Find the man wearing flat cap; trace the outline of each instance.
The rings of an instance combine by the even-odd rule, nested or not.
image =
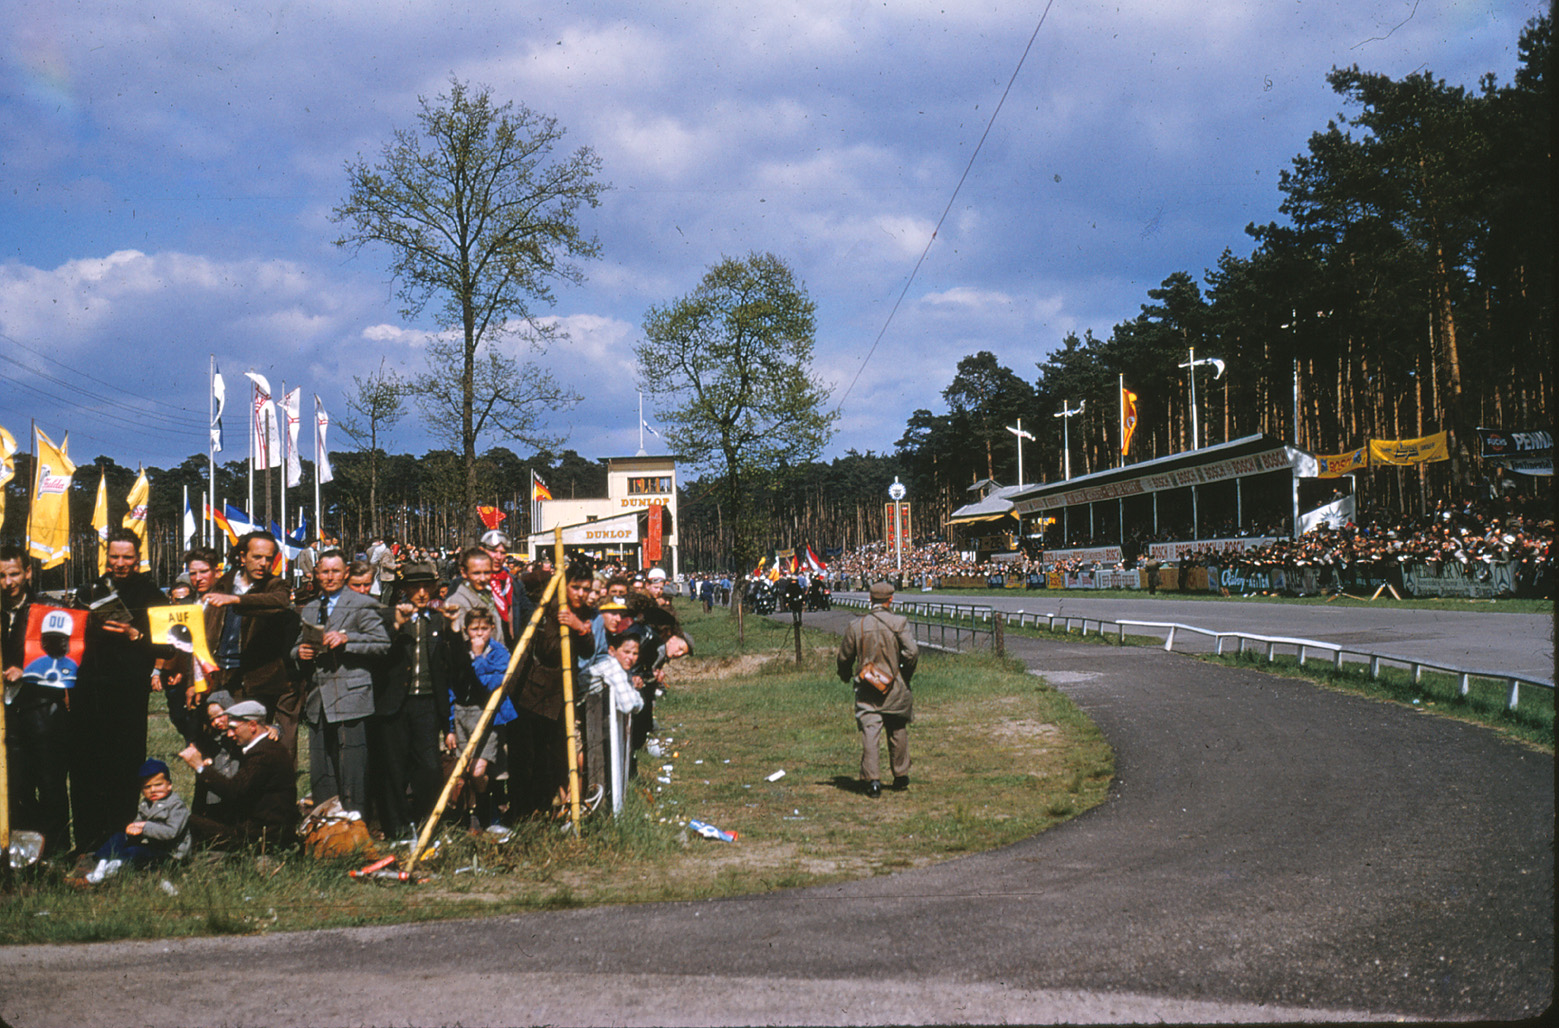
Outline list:
[[[291,756],[284,746],[270,737],[264,703],[246,699],[226,708],[228,737],[239,747],[238,768],[229,775],[216,770],[192,743],[178,755],[194,770],[202,786],[222,799],[221,803],[209,811],[217,816],[191,815],[190,823],[193,839],[220,844],[287,846],[294,842],[297,817],[295,780]]]
[[[846,628],[836,660],[839,679],[854,685],[855,713],[863,744],[860,770],[866,794],[874,799],[881,796],[879,744],[886,733],[895,791],[908,788],[910,764],[907,727],[912,718],[912,696],[909,684],[918,662],[918,648],[906,617],[891,612],[894,592],[892,584],[882,580],[870,586],[871,609]]]
[[[448,688],[438,653],[450,631],[445,618],[429,605],[440,580],[433,562],[411,562],[402,566],[395,584],[395,605],[389,613],[390,650],[385,665],[375,680],[374,714],[369,723],[371,803],[383,831],[394,837],[411,828],[430,814],[442,784],[440,748],[448,718]],[[406,796],[410,785],[410,805]]]

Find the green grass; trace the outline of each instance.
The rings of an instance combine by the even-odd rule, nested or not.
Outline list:
[[[1280,655],[1270,664],[1264,654],[1248,651],[1243,654],[1221,656],[1203,655],[1202,659],[1240,667],[1252,667],[1269,672],[1314,681],[1329,687],[1409,706],[1417,710],[1489,726],[1510,737],[1538,746],[1551,754],[1554,750],[1554,691],[1526,685],[1519,689],[1517,709],[1507,709],[1507,686],[1499,681],[1471,679],[1467,696],[1460,695],[1458,676],[1425,670],[1416,684],[1410,671],[1381,664],[1379,678],[1370,678],[1368,663],[1344,662],[1342,670],[1335,670],[1330,663],[1310,662],[1301,668],[1296,656]]]
[[[506,842],[447,831],[426,867],[432,880],[418,886],[354,880],[345,873],[365,860],[319,862],[297,853],[259,858],[252,854],[201,854],[184,866],[117,876],[94,889],[73,889],[62,880],[68,868],[41,866],[19,872],[0,904],[0,942],[13,944],[248,933],[469,917],[589,905],[728,896],[889,873],[1016,841],[1083,812],[1106,799],[1114,757],[1100,733],[1070,701],[1012,661],[927,654],[915,680],[916,720],[911,727],[912,789],[871,801],[857,791],[859,739],[851,713],[851,691],[833,675],[834,636],[805,631],[803,665],[796,667],[791,623],[749,616],[742,645],[727,612],[684,614],[696,652],[678,667],[656,711],[668,756],[642,759],[641,788],[631,791],[622,817],[587,819],[577,836],[541,820],[520,825]],[[173,765],[176,788],[189,799],[193,777],[173,758],[179,743],[160,710],[152,718],[150,750]],[[695,817],[741,833],[733,845],[705,840],[684,828]]]

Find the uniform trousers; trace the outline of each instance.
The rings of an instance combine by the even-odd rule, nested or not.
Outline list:
[[[858,727],[862,734],[861,778],[868,781],[881,779],[879,747],[885,733],[890,755],[890,766],[895,778],[908,776],[910,769],[910,760],[907,727],[909,721],[903,716],[870,711],[857,714]]]

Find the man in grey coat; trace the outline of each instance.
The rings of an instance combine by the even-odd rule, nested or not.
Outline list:
[[[918,662],[918,648],[907,619],[891,612],[894,590],[892,584],[881,580],[870,587],[871,610],[851,624],[844,634],[836,661],[839,678],[854,685],[856,719],[863,738],[861,773],[867,795],[875,799],[881,796],[879,744],[886,732],[895,791],[908,789],[910,764],[907,727],[913,716],[910,682]],[[885,692],[866,682],[856,670],[867,665],[893,677]]]
[[[367,801],[367,721],[374,713],[372,672],[376,663],[389,651],[390,643],[381,610],[372,599],[346,588],[347,564],[341,551],[328,551],[320,555],[315,570],[320,594],[299,607],[301,624],[317,628],[317,636],[308,626],[293,653],[308,679],[303,715],[310,728],[310,767],[312,795],[316,804],[336,795],[347,810],[364,811]]]

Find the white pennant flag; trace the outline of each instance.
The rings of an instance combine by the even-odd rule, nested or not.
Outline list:
[[[279,403],[286,419],[287,450],[286,455],[286,483],[288,487],[300,485],[301,480],[301,463],[298,452],[298,442],[300,427],[301,388],[296,388],[285,395]]]
[[[244,372],[254,385],[254,392],[251,421],[251,452],[253,456],[255,470],[266,470],[280,465],[282,459],[280,433],[275,408],[271,398],[271,388],[266,377],[254,372]]]
[[[213,360],[213,373],[211,383],[215,409],[210,429],[211,443],[211,451],[214,453],[223,451],[223,438],[222,417],[225,406],[225,383],[219,368]]]
[[[329,419],[316,394],[316,430],[315,434],[316,452],[316,475],[318,483],[323,484],[333,480],[333,473],[328,457],[326,438],[329,425]]]

